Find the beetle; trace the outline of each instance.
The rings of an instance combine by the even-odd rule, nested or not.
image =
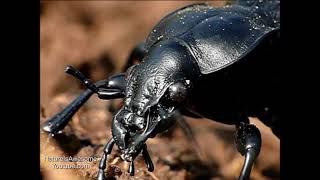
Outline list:
[[[250,123],[248,117],[257,117],[273,130],[275,135],[280,138],[278,96],[278,76],[281,70],[277,69],[280,37],[280,1],[273,1],[240,1],[236,4],[215,8],[205,3],[192,4],[181,8],[165,16],[151,31],[145,42],[137,46],[130,54],[126,72],[114,75],[106,79],[94,83],[71,65],[66,68],[66,72],[80,80],[87,88],[84,92],[60,112],[47,121],[43,126],[43,130],[52,134],[56,134],[63,129],[74,114],[88,99],[92,94],[97,94],[100,99],[109,99],[124,98],[123,105],[112,119],[112,137],[105,146],[99,166],[98,179],[101,180],[105,179],[104,171],[107,157],[111,152],[115,143],[121,151],[123,160],[130,162],[129,171],[130,175],[134,175],[134,160],[141,152],[149,171],[153,171],[154,167],[148,152],[146,142],[148,138],[152,138],[171,127],[175,122],[174,116],[179,112],[185,115],[195,117],[204,117],[219,122],[236,126],[236,134],[235,139],[237,150],[246,157],[239,179],[248,179],[254,161],[260,152],[261,144],[261,136],[257,127]],[[133,65],[133,59],[142,60],[139,64]]]

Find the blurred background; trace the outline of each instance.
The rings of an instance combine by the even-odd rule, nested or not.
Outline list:
[[[145,40],[151,30],[162,17],[171,12],[186,5],[200,1],[116,1],[40,1],[40,10],[40,97],[41,105],[40,124],[45,121],[64,107],[83,90],[83,86],[75,79],[64,73],[65,67],[70,64],[77,68],[94,81],[104,79],[110,75],[121,71],[131,50],[136,44]],[[119,153],[115,147],[108,161],[107,175],[114,179],[211,179],[237,179],[243,163],[243,158],[236,150],[234,143],[234,127],[207,120],[187,118],[188,123],[192,126],[199,146],[195,148],[177,125],[166,133],[148,141],[148,147],[155,166],[155,171],[151,173],[147,172],[145,165],[141,157],[136,160],[136,177],[130,177],[126,171],[128,165],[119,159]],[[65,129],[63,134],[53,138],[40,131],[41,137],[41,167],[40,172],[43,179],[55,180],[62,179],[94,179],[97,171],[98,162],[91,162],[89,168],[71,169],[55,169],[52,162],[47,162],[46,157],[74,156],[98,157],[102,155],[103,146],[111,136],[110,127],[112,116],[107,107],[112,104],[118,106],[122,100],[112,101],[102,101],[93,96],[79,111]],[[263,143],[261,153],[252,170],[252,179],[279,179],[280,169],[280,142],[267,127],[252,117],[251,121],[261,130]],[[208,1],[212,5],[216,7],[225,5],[226,1]]]

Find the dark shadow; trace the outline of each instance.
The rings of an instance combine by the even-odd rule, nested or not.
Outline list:
[[[267,168],[263,170],[262,173],[263,175],[269,177],[270,179],[279,180],[280,180],[280,172],[273,168]]]
[[[87,60],[79,66],[78,70],[82,73],[85,75],[83,76],[90,78],[90,73],[91,69],[92,69],[90,64],[92,63],[89,63],[94,61],[91,60]]]
[[[107,72],[112,72],[115,68],[115,66],[113,62],[111,57],[110,56],[107,52],[103,52],[105,53],[102,53],[100,57],[99,57],[97,61],[99,66],[100,66]]]
[[[45,7],[45,3],[41,1],[40,2],[40,11],[39,9],[40,13],[40,16],[44,14]]]
[[[72,156],[73,155],[77,154],[79,150],[83,147],[88,146],[94,146],[92,147],[98,146],[93,144],[92,144],[90,140],[86,139],[85,140],[81,140],[76,136],[74,134],[68,135],[61,133],[62,134],[58,134],[53,137],[57,142],[59,146],[63,151],[68,153],[68,154]]]
[[[223,129],[216,128],[211,131],[214,132],[214,134],[216,134],[219,138],[223,139],[226,143],[227,144],[233,144],[235,139],[235,130]]]
[[[92,14],[83,12],[83,14],[82,12],[79,16],[79,19],[78,19],[81,25],[82,24],[85,28],[90,29],[91,29],[91,28],[94,24],[94,18]]]
[[[43,180],[43,176],[41,170],[40,173],[40,180]]]
[[[189,160],[185,160],[185,161],[179,159],[177,163],[173,163],[164,159],[161,159],[164,163],[165,164],[169,166],[171,170],[176,171],[180,171],[178,170],[184,169],[189,172],[188,177],[188,179],[195,180],[202,179],[200,180],[212,179],[213,177],[217,177],[221,176],[218,171],[218,164],[214,162],[210,161],[210,164],[206,163],[203,162],[198,159]]]

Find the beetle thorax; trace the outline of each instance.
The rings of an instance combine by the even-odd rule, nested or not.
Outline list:
[[[150,50],[143,60],[142,64],[136,65],[129,71],[128,70],[127,81],[126,95],[123,108],[133,113],[137,116],[147,118],[148,110],[153,107],[158,106],[162,106],[162,101],[161,100],[170,86],[178,82],[189,80],[198,76],[198,68],[188,51],[187,48],[175,41],[166,41],[158,44]]]
[[[125,107],[140,116],[144,116],[147,110],[152,106],[158,103],[159,100],[162,96],[168,87],[173,83],[170,77],[170,75],[163,71],[159,68],[148,65],[150,67],[144,69],[142,72],[141,68],[143,67],[138,67],[134,70],[130,76],[128,84],[126,96],[125,101]],[[144,66],[143,64],[138,66]]]

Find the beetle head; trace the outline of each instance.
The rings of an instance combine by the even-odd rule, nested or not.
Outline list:
[[[114,118],[113,123],[112,131],[115,141],[122,153],[122,157],[124,160],[131,161],[139,154],[146,140],[151,136],[155,136],[160,131],[158,130],[161,120],[169,118],[173,113],[173,111],[181,105],[185,101],[188,94],[188,91],[191,86],[191,81],[182,79],[177,76],[173,77],[165,74],[160,71],[154,71],[149,69],[153,67],[146,67],[142,64],[136,65],[128,69],[127,74],[127,84],[126,95],[123,106]]]

